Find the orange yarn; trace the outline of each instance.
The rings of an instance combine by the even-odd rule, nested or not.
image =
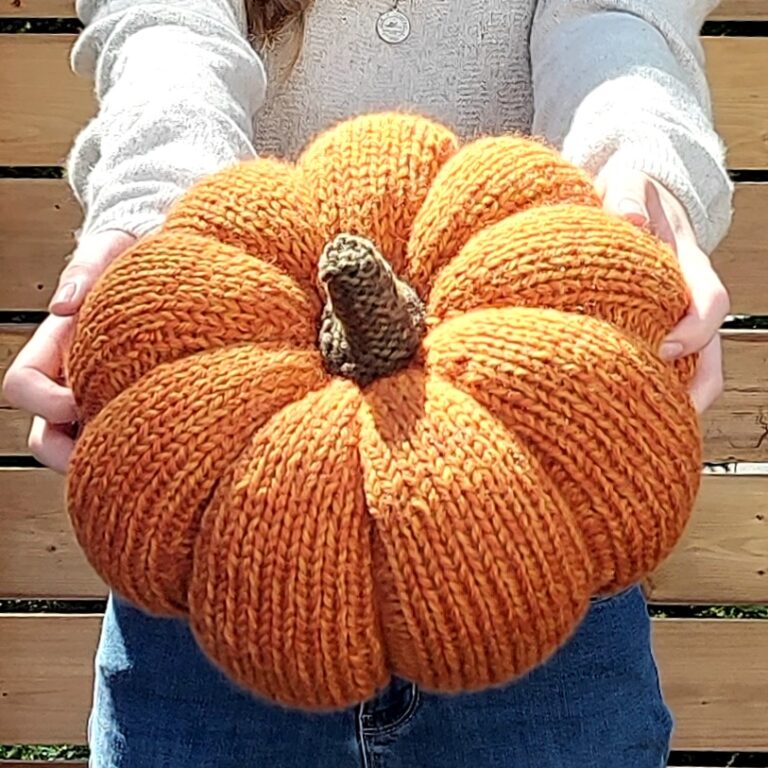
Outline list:
[[[688,519],[699,483],[700,441],[696,416],[686,392],[694,361],[668,366],[655,353],[660,341],[685,312],[689,298],[674,254],[655,238],[604,212],[588,177],[542,145],[519,137],[486,138],[461,148],[451,132],[422,118],[385,113],[344,122],[315,141],[295,165],[261,158],[222,171],[196,185],[175,205],[161,231],[142,240],[110,267],[87,298],[68,362],[68,375],[85,422],[68,477],[69,510],[78,539],[96,570],[114,589],[156,615],[188,615],[200,646],[233,680],[271,699],[301,707],[336,708],[368,698],[395,673],[435,691],[472,690],[512,680],[548,658],[573,633],[594,593],[625,587],[656,567],[677,542]],[[355,348],[356,329],[339,320],[342,302],[352,302],[362,318],[392,311],[408,324],[408,283],[420,294],[424,312],[408,333],[427,333],[403,368],[400,335],[378,327]],[[368,384],[329,371],[352,371],[347,354],[389,370]],[[318,329],[330,333],[320,354]]]

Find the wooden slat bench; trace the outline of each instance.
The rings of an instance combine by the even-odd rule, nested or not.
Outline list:
[[[62,162],[77,131],[94,110],[90,84],[72,74],[68,67],[68,54],[74,38],[70,35],[7,35],[0,35],[0,60],[5,64],[0,70],[0,87],[6,100],[1,120],[3,139],[0,143],[0,165],[54,165]],[[768,87],[764,75],[768,67],[768,38],[705,38],[705,49],[710,61],[710,75],[719,126],[730,148],[730,163],[737,168],[765,168],[768,164],[768,144],[765,139],[765,127],[768,123]]]
[[[710,18],[714,20],[733,20],[756,21],[768,20],[768,6],[765,0],[724,0],[715,11],[711,14]]]
[[[0,34],[0,212],[0,376],[34,328],[26,314],[16,323],[16,314],[43,311],[71,246],[80,213],[64,180],[24,177],[25,167],[62,166],[74,136],[95,109],[90,85],[69,73],[68,56],[72,34]],[[704,420],[706,461],[735,463],[730,469],[741,470],[747,461],[751,471],[706,472],[694,517],[678,549],[645,583],[651,603],[675,605],[768,604],[768,322],[761,330],[723,330],[727,392]],[[664,690],[676,716],[675,750],[766,752],[764,766],[768,768],[768,620],[753,619],[654,618],[654,642]],[[737,185],[735,227],[713,257],[731,292],[734,314],[768,317],[768,31],[765,36],[704,38],[718,127],[728,143],[730,167],[750,173]],[[0,613],[0,744],[83,744],[91,691],[93,653],[100,624],[99,614],[7,613]],[[0,599],[101,600],[107,592],[78,549],[65,515],[62,479],[47,470],[28,466],[26,441],[29,419],[0,400]],[[0,0],[0,18],[72,17],[72,0]],[[768,0],[726,0],[710,19],[717,21],[768,22]],[[32,766],[44,763],[0,760],[0,766]],[[2,173],[2,167],[14,167],[14,174]],[[72,761],[44,765],[83,765]]]

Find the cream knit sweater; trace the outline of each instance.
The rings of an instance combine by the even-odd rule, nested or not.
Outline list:
[[[243,0],[78,0],[77,11],[86,26],[72,53],[74,71],[94,78],[101,109],[79,136],[69,158],[69,179],[87,214],[80,235],[114,227],[140,235],[157,227],[171,203],[200,176],[254,153],[293,157],[313,135],[348,115],[391,108],[420,112],[444,122],[466,138],[505,131],[531,132],[560,146],[567,157],[595,174],[608,163],[645,171],[669,187],[686,206],[703,249],[711,251],[722,238],[730,222],[732,186],[725,171],[722,145],[711,125],[711,106],[697,31],[716,0],[399,0],[398,7],[411,20],[411,35],[399,44],[384,43],[375,32],[378,16],[395,5],[395,0],[314,0],[298,65],[285,78],[278,52],[259,53],[246,39]]]

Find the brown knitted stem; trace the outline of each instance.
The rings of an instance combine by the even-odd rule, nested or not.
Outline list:
[[[319,336],[319,347],[327,368],[331,373],[353,379],[363,386],[377,378],[390,374],[406,365],[414,354],[425,332],[424,305],[414,289],[395,275],[390,265],[373,244],[365,238],[342,233],[325,247],[319,262],[319,278],[325,287],[328,298],[322,315]]]

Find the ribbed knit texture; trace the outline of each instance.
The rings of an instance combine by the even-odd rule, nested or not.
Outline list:
[[[671,552],[689,517],[699,481],[700,441],[696,415],[686,391],[695,361],[666,364],[656,354],[660,341],[685,313],[688,295],[674,254],[654,237],[603,211],[589,178],[544,146],[520,137],[487,138],[462,147],[447,129],[419,117],[385,114],[355,118],[320,136],[294,165],[262,158],[231,167],[200,182],[174,207],[165,225],[113,263],[87,298],[66,368],[85,422],[68,477],[68,504],[76,535],[94,568],[114,589],[154,614],[188,616],[200,646],[234,681],[271,699],[306,708],[335,708],[365,700],[395,673],[434,691],[474,690],[512,680],[548,658],[573,633],[593,594],[627,586],[655,568]],[[417,290],[426,313],[423,338],[410,361],[366,384],[329,372],[331,352],[317,350],[323,308],[349,300],[340,288],[330,302],[325,292],[342,250],[353,294],[366,272],[380,280],[382,267],[349,267],[350,242],[366,258],[373,249],[385,257],[400,282]],[[345,333],[363,333],[348,321]]]

